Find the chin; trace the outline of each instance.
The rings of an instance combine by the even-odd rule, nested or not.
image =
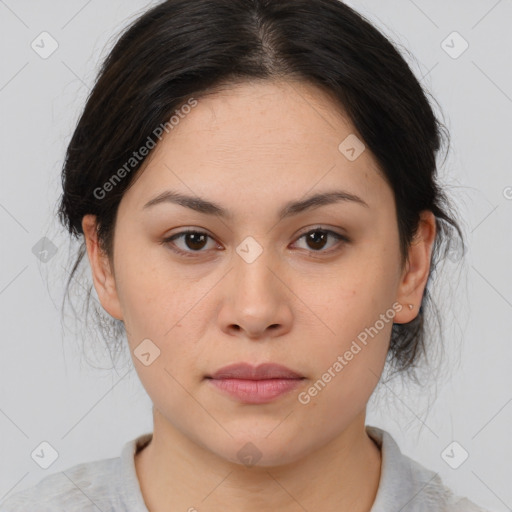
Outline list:
[[[276,432],[269,434],[272,430],[266,429],[265,433],[257,433],[241,435],[234,435],[228,442],[222,446],[210,446],[210,448],[216,455],[242,467],[252,468],[261,467],[269,468],[291,464],[299,460],[314,448],[310,447],[294,445],[294,440],[292,436],[285,439],[277,437],[272,439]]]

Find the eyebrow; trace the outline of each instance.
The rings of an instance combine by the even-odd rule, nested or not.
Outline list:
[[[315,194],[303,200],[287,202],[278,214],[279,221],[311,209],[340,202],[352,202],[360,205],[369,208],[368,204],[361,198],[354,194],[341,190],[335,190]],[[219,216],[223,218],[232,218],[232,214],[221,206],[212,202],[199,197],[185,195],[168,189],[146,203],[142,209],[146,209],[159,204],[166,203],[177,204],[186,207],[203,214]]]

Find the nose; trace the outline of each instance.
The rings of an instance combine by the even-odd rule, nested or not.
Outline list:
[[[236,255],[233,262],[234,267],[228,275],[220,311],[218,317],[221,329],[230,335],[258,340],[277,337],[290,331],[293,319],[293,314],[290,302],[294,296],[285,284],[286,278],[277,260],[268,251],[264,251],[252,262]]]

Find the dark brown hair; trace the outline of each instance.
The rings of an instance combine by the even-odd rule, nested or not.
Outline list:
[[[59,218],[75,238],[82,237],[81,221],[85,214],[97,215],[101,245],[110,255],[118,204],[144,160],[139,162],[101,198],[97,192],[131,157],[134,151],[145,145],[157,127],[165,124],[173,113],[193,97],[197,99],[219,86],[246,80],[298,79],[319,86],[340,103],[377,162],[394,193],[403,265],[410,244],[417,229],[421,210],[430,210],[436,215],[437,231],[429,279],[438,262],[450,252],[454,229],[460,237],[459,250],[464,247],[462,232],[450,211],[449,202],[437,182],[436,155],[449,134],[435,115],[424,90],[397,48],[365,18],[339,0],[167,0],[145,13],[125,30],[103,64],[68,147],[62,174],[63,193],[59,209]],[[426,346],[425,312],[431,303],[428,282],[419,313],[411,323],[393,325],[388,361],[396,371],[411,370],[417,363]],[[85,253],[83,242],[71,271],[68,287]]]

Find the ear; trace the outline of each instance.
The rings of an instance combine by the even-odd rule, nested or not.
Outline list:
[[[119,320],[123,320],[122,313],[116,287],[115,278],[107,255],[101,248],[98,242],[96,216],[89,214],[83,217],[82,222],[82,227],[86,244],[87,252],[91,268],[94,286],[101,304],[104,309],[113,317]]]
[[[397,300],[403,307],[395,316],[394,322],[399,324],[411,322],[418,314],[420,308],[430,269],[431,258],[431,254],[436,234],[436,222],[434,214],[430,211],[426,210],[421,212],[419,225],[412,242],[408,251],[408,257],[400,282],[397,295]],[[410,303],[414,306],[411,310],[409,307]]]

